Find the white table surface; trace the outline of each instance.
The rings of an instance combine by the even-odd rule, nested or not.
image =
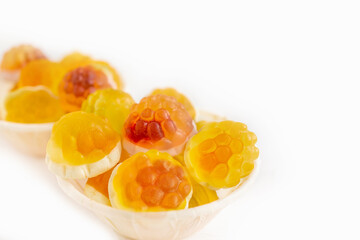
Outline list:
[[[126,89],[137,101],[156,87],[174,86],[186,94],[198,108],[214,112],[245,123],[257,134],[262,164],[258,178],[243,197],[220,213],[209,225],[190,239],[359,239],[360,207],[360,152],[360,99],[359,94],[360,68],[359,1],[240,1],[180,1],[176,3],[169,1],[105,1],[101,3],[66,1],[34,1],[2,1],[0,5],[0,54],[13,45],[25,42],[38,46],[55,60],[75,49],[91,54],[96,58],[108,60],[120,71],[126,84]],[[31,158],[19,152],[0,137],[0,239],[10,240],[31,239],[118,239],[117,235],[91,213],[64,195],[57,185],[55,177],[48,171],[43,160]]]

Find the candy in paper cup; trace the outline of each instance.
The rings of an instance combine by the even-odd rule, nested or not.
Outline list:
[[[253,171],[246,177],[235,187],[218,191],[219,200],[203,205],[197,207],[180,210],[157,212],[137,212],[118,209],[102,204],[87,197],[84,193],[84,189],[86,180],[78,180],[64,179],[57,176],[58,183],[61,189],[72,199],[88,209],[113,228],[120,236],[131,239],[160,240],[166,239],[169,240],[186,238],[200,230],[205,226],[223,209],[242,196],[247,187],[253,182],[258,172],[260,162],[257,158]],[[225,119],[209,113],[200,112],[199,120],[208,121],[220,121]]]

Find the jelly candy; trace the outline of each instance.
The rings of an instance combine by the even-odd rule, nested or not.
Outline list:
[[[60,64],[43,59],[41,60],[37,60],[33,61],[28,64],[21,70],[19,80],[17,84],[17,88],[28,86],[35,86],[42,85],[47,87],[57,95],[58,91],[58,86],[60,82],[66,73],[64,68]]]
[[[105,61],[93,60],[90,56],[84,55],[78,52],[74,52],[64,57],[60,63],[61,64],[69,71],[73,70],[77,68],[86,66],[91,65],[97,68],[101,69],[108,74],[110,78],[111,75],[111,82],[112,80],[115,86],[116,84],[116,88],[121,89],[123,88],[123,83],[119,75],[115,69],[109,64]]]
[[[59,86],[59,94],[61,102],[65,111],[68,112],[76,111],[80,110],[83,102],[88,96],[90,94],[100,89],[115,88],[115,86],[111,85],[109,77],[102,70],[89,65],[88,66],[76,68],[65,75]]]
[[[0,70],[5,73],[7,73],[7,77],[6,75],[5,78],[9,78],[14,79],[12,80],[17,80],[19,71],[26,65],[30,62],[34,60],[42,59],[46,59],[46,56],[38,49],[30,45],[21,45],[14,47],[7,51],[4,55],[0,65]]]
[[[194,180],[192,180],[193,192],[192,198],[190,200],[189,204],[189,208],[191,208],[199,206],[210,203],[219,199],[216,193],[217,192],[206,187],[201,185]]]
[[[233,187],[239,184],[241,180],[250,174],[254,167],[254,162],[258,157],[259,151],[255,144],[257,140],[256,135],[248,130],[246,125],[238,122],[228,121],[216,122],[207,124],[201,129],[199,133],[192,137],[187,144],[184,156],[186,165],[193,178],[199,183],[215,190],[222,188],[226,188]]]
[[[106,120],[92,113],[78,112],[74,112],[65,115],[54,125],[51,136],[47,148],[47,156],[46,160],[49,168],[52,172],[64,178],[72,178],[81,179],[93,177],[105,172],[119,162],[121,154],[121,146],[120,135],[115,131],[111,127]]]
[[[210,189],[197,183],[194,179],[190,178],[191,179],[191,183],[193,187],[193,193],[189,203],[189,208],[200,206],[205,204],[210,203],[219,199],[217,195],[216,191]],[[174,157],[174,158],[184,166],[185,166],[184,157],[183,153],[178,155]]]
[[[111,176],[109,183],[109,193],[111,205],[116,208],[133,210],[134,211],[158,211],[182,209],[187,208],[192,194],[192,188],[191,183],[185,168],[167,153],[163,153],[156,150],[151,150],[145,153],[138,153],[134,155],[115,168]]]
[[[98,202],[106,205],[111,206],[109,198],[108,189],[108,183],[114,167],[104,173],[94,177],[88,179],[85,185],[84,190],[84,194],[91,199]]]
[[[83,102],[82,107],[82,111],[93,113],[109,120],[110,125],[119,133],[122,133],[123,126],[125,121],[128,116],[130,111],[130,107],[134,104],[133,98],[128,94],[120,90],[110,89],[106,89],[102,90],[99,90],[89,95],[86,101]]]
[[[50,90],[45,87],[41,86],[35,87],[25,87],[14,91],[9,93],[6,98],[4,104],[6,113],[5,120],[13,122],[24,123],[41,123],[54,122],[58,120],[64,113],[61,107],[58,97],[53,94]]]
[[[130,154],[151,149],[157,149],[161,151],[165,151],[174,156],[182,152],[187,141],[196,131],[193,120],[182,104],[172,97],[164,95],[153,95],[142,99],[139,104],[133,105],[129,116],[124,125],[124,137],[123,146]]]
[[[195,109],[187,97],[173,88],[166,88],[162,89],[156,89],[150,94],[153,95],[161,94],[174,97],[177,101],[183,104],[185,108],[193,119],[195,119],[196,113]]]

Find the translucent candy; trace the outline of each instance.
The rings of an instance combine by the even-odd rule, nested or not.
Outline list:
[[[196,131],[193,120],[182,104],[179,103],[175,98],[164,95],[153,95],[142,99],[139,104],[135,104],[132,108],[129,116],[124,125],[124,147],[130,154],[151,149],[156,149],[170,153],[173,156],[183,152],[184,146],[187,141]]]
[[[111,205],[116,208],[133,210],[134,211],[161,211],[182,209],[187,208],[192,194],[192,188],[190,180],[184,167],[174,159],[168,153],[162,153],[156,150],[151,150],[145,153],[138,153],[134,155],[115,168],[110,179],[109,186],[109,193]]]
[[[66,178],[77,178],[81,179],[96,176],[108,170],[120,161],[121,149],[120,135],[115,131],[111,127],[106,120],[92,113],[78,112],[74,112],[65,115],[54,125],[51,137],[47,147],[47,162],[51,171],[60,176]]]
[[[15,47],[14,47],[9,50],[5,53],[1,62],[0,69],[3,71],[15,71],[20,70],[31,61],[41,59],[46,59],[46,56],[38,49],[30,45],[20,45]]]
[[[77,68],[86,66],[91,65],[97,68],[99,68],[106,72],[110,77],[111,75],[111,80],[118,89],[123,89],[123,85],[124,85],[119,75],[115,69],[108,63],[104,61],[95,60],[90,57],[91,56],[84,55],[78,52],[73,52],[62,59],[60,63],[69,71],[73,70]]]
[[[255,144],[257,140],[256,135],[248,130],[246,125],[238,122],[228,121],[217,122],[209,123],[202,127],[198,134],[192,137],[188,143],[184,154],[185,158],[185,163],[189,171],[196,181],[203,185],[216,190],[216,189],[233,187],[239,184],[242,179],[249,175],[254,167],[254,162],[258,157],[259,151]]]
[[[89,94],[93,93],[97,90],[109,88],[114,87],[109,83],[109,78],[103,70],[94,67],[89,65],[90,66],[80,67],[75,69],[67,73],[61,82],[59,86],[59,94],[61,102],[65,111],[67,112],[71,112],[80,110],[83,102],[87,98]]]
[[[5,99],[4,105],[6,113],[5,120],[13,122],[24,123],[41,123],[54,122],[58,120],[64,113],[61,107],[58,97],[53,94],[50,90],[45,87],[41,86],[35,87],[25,87],[9,93]]]
[[[185,108],[193,119],[195,119],[196,113],[196,111],[192,104],[187,97],[173,88],[166,88],[162,89],[156,89],[150,94],[153,95],[161,94],[174,97],[177,101],[184,105]]]
[[[108,191],[108,183],[111,175],[114,168],[111,168],[111,169],[102,174],[99,175],[88,179],[86,182],[84,189],[84,194],[88,197],[100,203],[102,203],[106,205],[111,205],[110,203]]]
[[[17,88],[29,86],[36,86],[40,85],[48,87],[53,93],[58,94],[58,86],[60,82],[63,78],[66,72],[64,68],[60,64],[46,60],[37,60],[29,63],[21,70],[19,80],[17,84]]]
[[[135,103],[132,97],[128,94],[120,90],[108,89],[99,90],[89,96],[86,101],[83,102],[82,107],[82,111],[96,114],[109,120],[110,125],[119,133],[122,133],[123,126],[125,121],[128,116],[130,111],[130,107]]]
[[[219,199],[217,195],[216,191],[212,190],[207,187],[201,185],[191,178],[191,183],[193,187],[193,193],[189,203],[189,208],[191,208],[199,206],[210,203]],[[178,155],[173,158],[175,159],[184,166],[185,166],[184,157],[183,153]]]

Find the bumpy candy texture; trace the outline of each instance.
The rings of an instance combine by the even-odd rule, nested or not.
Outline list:
[[[54,126],[51,137],[47,147],[47,153],[53,163],[75,166],[97,162],[109,154],[116,146],[120,140],[119,134],[113,130],[107,122],[102,118],[91,113],[79,112],[75,112],[64,115]]]
[[[28,64],[21,70],[19,80],[17,84],[17,88],[29,86],[36,86],[40,85],[48,87],[53,93],[58,94],[58,86],[60,82],[66,73],[64,68],[58,63],[52,62],[48,60],[42,59],[44,60],[39,60],[33,61]]]
[[[120,90],[110,89],[106,89],[102,90],[99,90],[94,93],[90,94],[86,101],[83,102],[82,107],[82,111],[96,114],[107,119],[112,127],[119,133],[122,133],[123,126],[126,119],[129,114],[131,106],[135,103],[132,97],[128,94]]]
[[[191,117],[182,104],[172,97],[164,95],[153,95],[142,99],[139,104],[133,105],[129,116],[124,125],[125,136],[124,139],[124,148],[131,154],[148,149],[156,149],[166,151],[174,156],[182,152],[184,145],[187,141],[196,131]]]
[[[89,94],[93,93],[97,90],[101,89],[112,88],[112,85],[110,84],[108,76],[102,70],[89,65],[88,66],[76,68],[65,75],[59,86],[59,94],[61,102],[65,111],[67,112],[71,112],[80,110],[83,102],[88,96]]]
[[[145,153],[138,153],[134,155],[115,168],[110,179],[109,186],[109,190],[110,200],[113,207],[124,209],[128,209],[136,211],[158,211],[184,209],[188,207],[188,203],[192,193],[192,188],[190,180],[184,167],[174,159],[168,153],[162,153],[156,150],[151,150]]]
[[[9,93],[6,98],[4,104],[6,113],[5,120],[13,122],[24,123],[41,123],[54,122],[58,120],[64,113],[61,107],[60,102],[58,97],[53,94],[50,90],[42,86],[36,87],[25,87]]]
[[[174,97],[177,101],[184,105],[185,108],[193,119],[195,119],[196,113],[195,108],[187,97],[173,88],[166,88],[162,89],[156,89],[150,94],[153,95],[161,94]]]
[[[99,68],[106,72],[110,75],[113,82],[116,87],[116,88],[121,89],[123,88],[123,83],[119,75],[115,69],[108,63],[104,61],[94,60],[90,57],[86,55],[84,55],[78,52],[74,52],[64,57],[60,63],[60,64],[64,67],[69,71],[73,70],[77,68],[86,66],[91,65],[95,67]]]
[[[30,62],[34,60],[42,59],[46,59],[46,56],[38,49],[32,46],[28,45],[21,45],[12,48],[4,54],[0,67],[2,71],[14,71],[19,70],[29,63]]]
[[[238,122],[228,121],[217,122],[209,123],[202,127],[199,133],[192,137],[188,143],[184,155],[186,165],[194,179],[201,184],[215,190],[217,189],[233,187],[239,184],[241,180],[250,174],[254,167],[254,162],[258,157],[259,151],[255,144],[257,140],[256,135],[248,130],[246,125]]]

